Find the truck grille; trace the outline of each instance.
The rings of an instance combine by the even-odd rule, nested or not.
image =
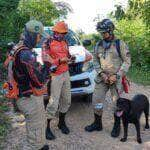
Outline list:
[[[69,67],[70,76],[77,75],[77,74],[81,74],[82,72],[83,62],[79,62],[79,63],[70,64]]]
[[[75,88],[88,87],[90,84],[91,86],[91,83],[89,79],[90,78],[88,78],[84,79],[75,81],[71,81],[71,88]]]

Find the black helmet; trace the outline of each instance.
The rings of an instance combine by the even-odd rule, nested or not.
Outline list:
[[[114,24],[113,23],[110,19],[103,19],[102,21],[97,23],[96,30],[99,32],[107,32],[112,33],[115,28]]]

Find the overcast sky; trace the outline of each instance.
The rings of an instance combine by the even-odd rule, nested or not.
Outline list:
[[[101,18],[105,18],[110,11],[114,10],[114,5],[117,4],[121,3],[125,8],[127,5],[127,0],[61,0],[69,3],[72,7],[74,12],[73,13],[68,15],[68,19],[66,21],[70,27],[74,30],[82,29],[85,33],[89,33],[96,32],[95,28],[96,22],[93,22],[93,19],[98,15],[96,14],[100,14]],[[60,1],[58,0],[53,0],[56,1]]]

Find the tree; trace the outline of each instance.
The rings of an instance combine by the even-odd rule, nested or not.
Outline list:
[[[39,20],[45,25],[51,25],[53,20],[59,17],[59,12],[56,8],[55,4],[52,1],[48,0],[21,0],[19,5],[18,9],[22,14],[26,14],[26,16],[30,19],[34,19]]]
[[[148,0],[128,0],[128,6],[126,10],[127,11],[124,11],[121,5],[116,5],[116,9],[115,12],[111,12],[111,16],[115,18],[117,19],[115,20],[121,20],[125,18],[129,20],[131,20],[142,19],[149,29],[150,27],[150,1]]]
[[[137,19],[139,18],[143,20],[149,29],[150,27],[150,10],[149,12],[150,8],[150,1],[148,0],[129,0],[129,6],[126,13],[126,18],[131,19],[129,20],[133,19]]]
[[[121,5],[115,5],[115,9],[116,8],[115,12],[112,12],[111,11],[110,16],[114,16],[112,17],[116,18],[116,20],[121,20],[125,18],[125,12],[122,7]]]
[[[43,24],[47,26],[48,24],[48,26],[53,24],[52,22],[57,19],[59,18],[63,19],[66,18],[66,17],[68,13],[73,11],[71,7],[68,3],[64,2],[53,2],[50,0],[21,0],[19,5],[19,9],[20,11],[28,16],[29,16],[30,19],[36,19],[42,21]]]
[[[6,16],[6,14],[10,14],[12,11],[16,10],[18,6],[19,0],[6,0],[8,1],[4,0],[0,0],[0,20],[1,22],[3,18],[4,20]]]
[[[149,70],[150,72],[150,53],[149,49],[150,45],[150,34],[147,29],[145,24],[143,24],[143,21],[139,19],[137,20],[130,20],[124,19],[117,22],[116,25],[117,30],[115,30],[115,36],[116,34],[118,38],[121,39],[126,42],[129,47],[130,53],[131,51],[132,61],[132,65],[136,67],[141,67],[142,69]]]
[[[10,41],[11,41],[15,38],[11,38],[14,36],[15,37],[16,35],[11,31],[14,31],[16,29],[14,25],[13,26],[13,21],[12,17],[16,11],[18,7],[19,1],[20,0],[0,0],[0,43],[1,55],[3,59],[3,53],[5,53],[7,43]]]
[[[2,43],[1,45],[5,45],[3,43],[5,42],[6,43],[12,41],[17,41],[19,38],[21,32],[24,27],[25,23],[31,19],[36,19],[41,21],[45,26],[49,26],[53,25],[53,21],[56,20],[61,17],[61,18],[65,18],[67,14],[67,13],[72,11],[71,6],[67,5],[67,3],[59,2],[60,3],[55,3],[50,0],[10,0],[4,1],[6,0],[0,0],[0,39],[1,39],[0,43]],[[65,7],[64,11],[63,8],[63,7]],[[3,39],[4,42],[2,42]]]
[[[150,27],[150,1],[146,0],[148,1],[145,1],[144,5],[143,3],[142,13],[143,19],[149,29]]]
[[[61,18],[66,18],[66,17],[68,13],[72,13],[73,11],[72,7],[70,7],[72,6],[67,3],[62,1],[59,2],[55,2],[56,7],[59,12],[61,16]]]

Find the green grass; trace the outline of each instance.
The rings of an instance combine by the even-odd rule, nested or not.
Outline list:
[[[136,83],[141,84],[147,86],[145,85],[150,85],[150,71],[145,71],[137,67],[131,67],[129,70],[128,74],[127,74],[130,80]]]

